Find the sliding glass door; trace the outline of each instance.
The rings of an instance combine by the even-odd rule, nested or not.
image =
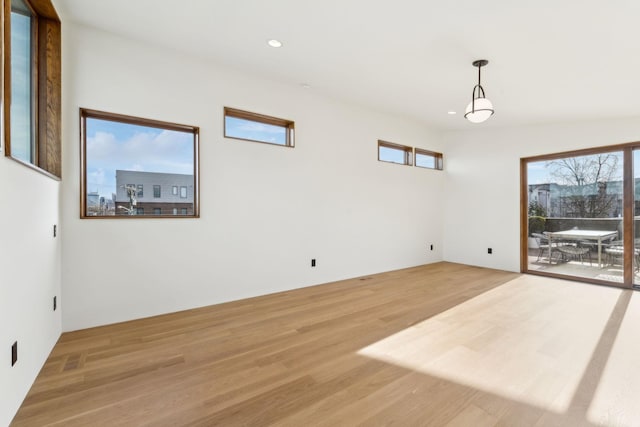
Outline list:
[[[636,286],[640,285],[640,215],[640,147],[633,149],[633,227],[634,229],[633,234],[634,238],[633,243],[633,253],[632,258],[633,272],[633,284]]]
[[[640,264],[640,145],[628,144],[620,146],[586,150],[522,159],[522,207],[522,255],[521,259],[522,271],[537,274],[576,279],[589,282],[627,287],[640,283],[638,268]]]

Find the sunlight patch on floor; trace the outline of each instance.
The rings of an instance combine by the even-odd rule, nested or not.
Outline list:
[[[640,371],[638,367],[640,363],[640,296],[639,292],[633,292],[610,355],[590,406],[588,413],[588,420],[599,425],[632,426],[640,425],[640,407],[638,403],[640,398]]]
[[[524,275],[508,283],[467,301],[449,310],[359,350],[358,354],[407,368],[558,413],[566,411],[622,290],[541,277]]]

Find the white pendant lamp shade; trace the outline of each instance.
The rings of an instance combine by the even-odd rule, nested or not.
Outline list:
[[[483,98],[476,98],[475,100],[469,103],[466,109],[465,114],[466,119],[473,123],[480,123],[486,121],[494,112],[493,106],[490,100]]]
[[[465,113],[465,118],[473,123],[481,123],[485,121],[495,112],[492,103],[485,96],[484,90],[481,84],[481,67],[488,64],[488,60],[477,60],[472,63],[472,65],[478,68],[478,84],[473,89],[472,96],[472,100],[467,107]]]

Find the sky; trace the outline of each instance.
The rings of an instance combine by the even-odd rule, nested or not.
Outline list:
[[[31,18],[19,13],[11,12],[11,99],[10,120],[11,156],[27,162],[31,162],[31,80],[30,76],[31,50]]]
[[[115,170],[129,170],[151,172],[186,174],[192,175],[194,171],[194,143],[193,134],[189,132],[182,132],[116,122],[92,118],[86,118],[86,188],[87,192],[97,192],[102,196],[111,199],[111,195],[116,192]]]
[[[541,161],[537,162],[530,162],[528,165],[528,184],[537,184],[552,183],[557,181],[557,179],[553,178],[550,173],[552,168],[547,166],[549,162],[547,161]],[[640,150],[633,150],[634,174],[634,178],[640,178]],[[619,152],[618,171],[615,179],[620,180],[622,179],[623,162],[622,157],[622,152]]]
[[[225,130],[226,136],[231,137],[260,141],[282,145],[286,145],[286,127],[271,125],[233,117],[227,116],[225,119]]]

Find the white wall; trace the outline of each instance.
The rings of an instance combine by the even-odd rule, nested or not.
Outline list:
[[[61,332],[61,310],[53,311],[53,297],[57,295],[60,300],[61,236],[53,238],[53,224],[59,224],[60,183],[48,177],[5,157],[3,151],[0,155],[0,223],[2,227],[0,234],[0,426],[8,425],[16,412]],[[18,340],[18,362],[11,368],[11,345]]]
[[[616,120],[606,120],[577,123],[532,126],[496,129],[478,127],[469,131],[449,132],[442,137],[446,148],[445,217],[444,237],[444,259],[448,261],[520,272],[519,250],[520,158],[592,147],[640,141],[640,120],[635,118]],[[487,254],[487,247],[494,249],[492,255]]]
[[[178,53],[145,45],[67,22],[63,34],[64,165],[63,220],[66,237],[63,244],[64,330],[71,330],[196,307],[335,280],[438,261],[442,259],[442,172],[377,162],[377,138],[439,151],[442,147],[438,136],[416,123],[323,98],[295,84],[287,85],[252,77]],[[201,219],[79,220],[79,172],[78,107],[200,126]],[[293,149],[222,138],[223,105],[295,120],[297,146]],[[317,258],[317,268],[310,268],[310,258]],[[426,247],[433,242],[434,252]]]

